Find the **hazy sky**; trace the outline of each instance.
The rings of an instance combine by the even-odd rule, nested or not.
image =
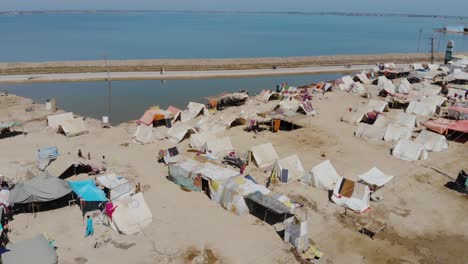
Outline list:
[[[152,10],[211,10],[234,11],[336,11],[363,12],[404,13],[429,14],[458,15],[468,16],[468,0],[393,0],[389,1],[379,0],[328,0],[324,1],[316,0],[164,0],[55,0],[0,0],[0,11],[39,10],[94,10],[98,9],[139,10],[151,9]]]

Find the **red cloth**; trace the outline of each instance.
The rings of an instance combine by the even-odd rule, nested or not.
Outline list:
[[[448,110],[451,110],[456,111],[462,113],[468,114],[468,109],[467,107],[459,106],[452,106],[448,107]]]
[[[458,132],[468,133],[468,120],[461,120],[457,121],[445,119],[443,118],[438,118],[440,119],[426,121],[426,122],[422,124],[429,129],[440,134],[446,134],[449,130],[460,131]]]
[[[106,213],[110,220],[111,219],[112,221],[112,215],[115,210],[117,207],[116,205],[115,208],[112,202],[108,202],[105,207]]]

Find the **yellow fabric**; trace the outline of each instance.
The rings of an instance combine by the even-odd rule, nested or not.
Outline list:
[[[312,246],[311,245],[309,249],[305,251],[304,255],[303,255],[305,259],[309,259],[320,258],[324,255],[324,253],[320,251],[316,248]]]
[[[151,106],[150,109],[160,109],[160,107],[158,106]]]
[[[211,181],[211,186],[215,193],[216,191],[217,193],[220,184],[216,181]]]

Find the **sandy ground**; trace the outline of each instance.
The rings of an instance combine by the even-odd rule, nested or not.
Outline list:
[[[443,186],[451,179],[433,170],[440,170],[454,179],[461,169],[468,168],[467,145],[449,141],[449,151],[430,154],[427,161],[409,162],[396,159],[390,155],[390,143],[370,141],[353,136],[354,126],[338,121],[346,108],[357,106],[366,100],[358,96],[341,92],[331,92],[324,99],[315,98],[313,103],[319,115],[312,117],[310,127],[287,132],[272,133],[267,131],[255,136],[244,131],[242,126],[232,128],[224,133],[230,136],[236,151],[246,152],[251,146],[271,141],[281,158],[297,153],[307,171],[324,159],[330,159],[340,175],[355,180],[357,176],[375,166],[388,174],[395,176],[394,180],[378,192],[385,198],[371,205],[372,209],[362,216],[349,212],[344,216],[344,208],[330,202],[325,191],[305,186],[298,182],[273,186],[274,190],[306,205],[310,237],[320,250],[327,254],[318,263],[466,263],[468,239],[468,198]],[[24,120],[26,135],[0,139],[0,173],[12,178],[20,178],[28,168],[33,172],[35,167],[35,152],[38,147],[57,145],[62,155],[75,154],[79,148],[96,156],[106,155],[110,170],[142,184],[145,198],[153,213],[154,221],[141,235],[125,236],[97,224],[94,237],[84,238],[85,226],[79,208],[75,206],[39,213],[35,217],[30,214],[17,215],[10,224],[13,231],[10,235],[13,242],[44,232],[57,241],[60,263],[190,263],[196,251],[206,249],[210,256],[204,263],[296,263],[288,244],[284,243],[271,226],[264,224],[252,215],[239,217],[223,209],[201,193],[183,191],[175,184],[167,180],[167,167],[156,162],[157,150],[173,145],[166,140],[146,145],[132,144],[130,139],[137,125],[131,122],[107,129],[101,127],[97,120],[86,119],[91,133],[67,139],[46,126],[45,117],[50,114],[42,105],[33,104],[30,100],[10,95],[0,97],[0,121]],[[387,223],[387,229],[372,239],[357,232],[357,222],[365,222],[372,218]],[[266,182],[266,176],[250,165],[247,171]],[[189,147],[186,139],[178,145],[183,152]],[[397,110],[393,110],[387,115],[394,115]],[[93,248],[97,241],[101,246]],[[34,108],[26,113],[25,108]]]

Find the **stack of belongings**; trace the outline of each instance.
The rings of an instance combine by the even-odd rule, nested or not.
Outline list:
[[[53,147],[48,147],[42,148],[37,151],[37,158],[38,166],[39,170],[43,170],[48,166],[51,161],[57,159],[58,155],[59,157],[58,148],[55,146],[51,146]]]
[[[48,126],[53,128],[57,130],[57,132],[62,133],[67,137],[71,137],[89,133],[89,132],[82,118],[74,118],[72,111],[65,113],[47,116],[47,120]]]

